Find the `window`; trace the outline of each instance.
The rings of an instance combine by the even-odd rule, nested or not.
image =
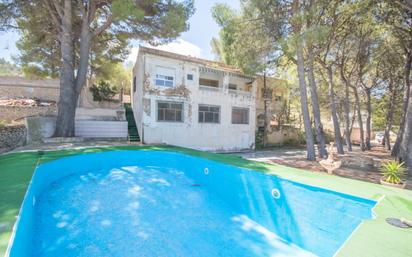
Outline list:
[[[220,106],[204,105],[199,105],[199,112],[198,110],[199,117],[198,119],[199,123],[219,123],[220,121]]]
[[[282,101],[282,96],[277,96],[279,95],[275,96],[275,101]]]
[[[156,86],[167,87],[174,87],[175,83],[174,79],[175,77],[176,70],[173,68],[166,67],[162,66],[156,66],[155,69],[155,73],[156,75],[154,79],[154,82]]]
[[[187,80],[193,80],[193,74],[187,74]]]
[[[243,108],[233,107],[232,110],[232,124],[249,124],[249,109],[247,108]]]
[[[173,87],[174,85],[174,77],[172,76],[163,75],[159,74],[156,74],[155,85],[158,86]]]
[[[158,112],[157,119],[158,121],[179,122],[183,122],[183,103],[173,102],[157,102],[157,114]]]
[[[133,92],[136,92],[136,85],[137,81],[136,80],[136,76],[134,76],[133,81]]]
[[[214,87],[218,88],[219,86],[219,81],[215,80],[200,78],[199,79],[199,85],[203,86]]]
[[[235,84],[229,84],[229,89],[232,90],[237,90],[237,85]]]

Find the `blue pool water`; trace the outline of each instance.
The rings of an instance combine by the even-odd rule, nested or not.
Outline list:
[[[257,172],[203,159],[172,152],[146,151],[117,151],[68,157],[39,166],[36,170],[23,204],[13,240],[8,250],[11,256],[187,256],[333,256],[362,220],[373,218],[371,209],[377,202],[301,184]]]

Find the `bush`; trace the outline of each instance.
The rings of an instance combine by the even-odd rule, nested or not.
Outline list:
[[[335,140],[334,133],[330,131],[324,131],[325,135],[325,143],[328,144],[331,142],[335,142]],[[342,143],[344,143],[343,137],[342,139]]]
[[[112,99],[117,92],[118,91],[107,82],[105,81],[100,81],[98,84],[98,85],[93,84],[90,88],[91,93],[92,91],[93,96],[93,100],[96,101],[100,102],[103,101],[110,101],[114,100]]]
[[[285,146],[299,146],[301,144],[302,140],[301,138],[299,139],[290,138],[285,140],[284,140],[282,145]]]
[[[392,160],[382,165],[381,170],[381,171],[383,175],[383,179],[387,182],[395,184],[401,184],[402,182],[402,177],[404,176],[406,169],[404,166],[404,163],[400,163],[396,161]]]
[[[6,121],[2,120],[0,120],[0,128],[2,128],[6,126],[7,125]]]

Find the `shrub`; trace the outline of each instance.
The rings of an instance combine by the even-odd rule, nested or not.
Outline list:
[[[284,140],[283,145],[286,146],[299,146],[299,144],[303,141],[300,139],[289,138],[289,139]]]
[[[324,131],[325,135],[325,140],[326,144],[330,143],[331,142],[335,142],[335,140],[334,133],[330,131]],[[341,141],[344,142],[344,140]]]
[[[402,182],[402,177],[404,176],[406,169],[404,166],[404,163],[400,163],[396,161],[392,160],[382,165],[381,170],[381,171],[383,175],[383,179],[387,182],[395,184],[401,184]]]
[[[6,121],[2,120],[0,120],[0,128],[2,128],[6,126],[7,125]]]
[[[98,84],[98,85],[93,84],[90,88],[91,93],[92,92],[94,101],[100,101],[98,102],[105,101],[111,101],[114,96],[117,92],[118,91],[107,82],[105,81],[100,81]]]

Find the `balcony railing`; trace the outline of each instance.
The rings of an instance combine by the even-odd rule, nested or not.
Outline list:
[[[199,88],[203,90],[218,91],[222,91],[222,88],[220,87],[216,87],[204,85],[199,85]]]
[[[229,89],[229,93],[232,94],[244,95],[249,96],[251,95],[251,92],[249,91],[241,90]]]
[[[204,85],[199,85],[199,89],[201,90],[208,91],[219,92],[224,93],[224,91],[222,87],[216,87]],[[246,96],[250,96],[253,94],[249,91],[241,90],[229,89],[228,92],[229,94],[238,95]]]

